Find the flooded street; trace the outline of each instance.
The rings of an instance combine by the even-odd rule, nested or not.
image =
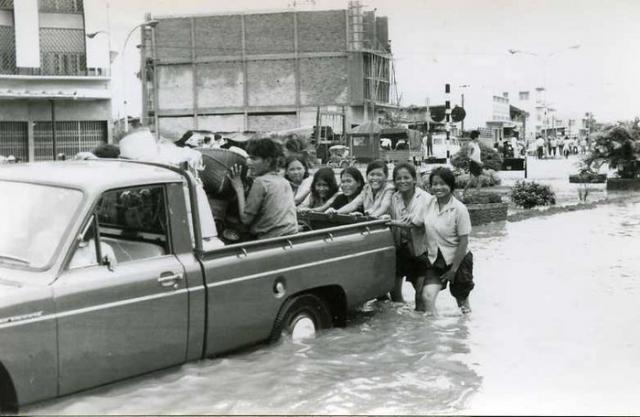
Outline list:
[[[640,196],[631,194],[629,202],[606,204],[594,209],[531,219],[526,221],[475,227],[471,241],[475,259],[476,288],[471,296],[472,316],[461,318],[449,293],[441,293],[439,304],[443,317],[434,320],[413,311],[413,302],[403,305],[386,302],[371,302],[343,329],[333,329],[301,344],[289,341],[221,358],[198,362],[24,410],[29,413],[64,414],[328,414],[637,414],[640,410],[640,354],[640,309],[637,302],[640,291]],[[413,290],[405,284],[405,299],[413,300]]]

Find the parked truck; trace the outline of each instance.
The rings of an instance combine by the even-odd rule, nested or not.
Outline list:
[[[303,328],[313,331],[345,323],[346,314],[366,301],[387,293],[393,285],[395,254],[391,233],[383,221],[368,221],[343,225],[327,224],[322,228],[289,236],[227,245],[209,251],[202,245],[195,179],[187,172],[174,167],[148,163],[100,160],[23,164],[0,167],[0,231],[0,410],[9,413],[24,405],[64,395],[206,357],[215,356],[250,345],[278,339],[282,332],[294,333]]]

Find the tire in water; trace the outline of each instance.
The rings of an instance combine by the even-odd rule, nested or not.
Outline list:
[[[292,335],[294,331],[298,326],[313,325],[314,334],[319,330],[332,327],[332,316],[329,308],[323,300],[314,294],[303,294],[287,300],[278,314],[270,337],[270,342],[274,342],[278,340],[283,332]]]

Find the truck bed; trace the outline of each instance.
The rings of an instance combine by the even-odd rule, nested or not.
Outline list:
[[[284,302],[290,297],[309,292],[319,295],[336,310],[334,315],[339,316],[369,300],[387,293],[393,287],[395,270],[395,248],[390,231],[384,221],[376,220],[309,231],[289,236],[235,244],[201,254],[200,259],[205,275],[205,284],[207,299],[207,333],[205,345],[206,355],[212,355],[269,339],[274,321]],[[280,281],[286,288],[284,295],[277,293],[274,286]]]

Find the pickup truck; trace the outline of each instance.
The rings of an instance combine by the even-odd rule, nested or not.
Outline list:
[[[368,221],[309,230],[290,236],[233,244],[205,250],[200,234],[196,184],[189,172],[171,166],[122,160],[101,160],[34,163],[0,167],[0,231],[0,405],[2,412],[12,412],[23,406],[183,363],[278,339],[283,332],[296,333],[300,328],[314,331],[336,325],[344,325],[347,313],[366,301],[387,293],[393,285],[395,254],[391,233],[383,221]]]

